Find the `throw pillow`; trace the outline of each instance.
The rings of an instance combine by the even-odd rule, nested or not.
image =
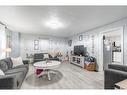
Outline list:
[[[48,54],[44,54],[44,59],[49,58],[49,55]]]
[[[18,65],[23,65],[23,62],[21,57],[16,57],[18,58],[11,58],[11,59],[13,63],[13,67],[20,66]]]
[[[2,59],[2,61],[6,62],[8,66],[8,70],[9,69],[13,67],[13,64],[11,58],[10,57],[8,58]]]
[[[7,63],[2,60],[0,60],[0,69],[4,72],[8,70],[8,68]]]
[[[0,69],[0,75],[5,75],[3,71]]]
[[[50,52],[49,54],[54,58],[56,56],[56,52]]]

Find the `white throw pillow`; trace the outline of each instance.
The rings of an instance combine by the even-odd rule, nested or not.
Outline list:
[[[49,55],[48,54],[44,54],[44,59],[47,58],[49,58]]]
[[[13,65],[13,67],[20,66],[18,65],[23,65],[22,58],[20,57],[16,57],[18,58],[11,58]]]
[[[3,71],[0,69],[0,75],[5,75]]]

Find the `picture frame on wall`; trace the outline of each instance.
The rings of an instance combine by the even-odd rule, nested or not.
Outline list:
[[[39,40],[34,40],[34,50],[39,50]]]
[[[83,35],[80,35],[79,37],[79,41],[82,41],[83,39]]]
[[[39,50],[39,45],[35,44],[34,46],[34,50]]]

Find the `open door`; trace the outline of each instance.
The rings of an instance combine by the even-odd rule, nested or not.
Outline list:
[[[112,29],[114,30],[107,31],[103,33],[103,68],[104,70],[108,68],[108,64],[116,64],[123,65],[123,32],[122,28],[118,28],[116,29]]]

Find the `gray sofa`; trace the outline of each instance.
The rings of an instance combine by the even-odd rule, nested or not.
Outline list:
[[[47,53],[35,53],[34,56],[34,62],[42,61],[46,60],[44,58],[44,54],[48,54],[49,55],[49,59],[47,60],[55,60],[59,61],[59,57],[58,59],[57,56],[53,57],[49,54]]]
[[[29,68],[28,61],[23,61],[24,64],[22,65],[18,65],[20,66],[13,67],[13,64],[11,58],[7,58],[5,59],[1,59],[0,62],[0,68],[3,72],[4,70],[5,75],[0,75],[0,89],[19,89],[21,86],[23,82],[23,80],[24,80]]]
[[[125,79],[127,79],[127,66],[122,65],[110,64],[108,65],[108,69],[104,71],[104,88],[107,89],[114,89],[115,87],[115,83],[119,82]]]

